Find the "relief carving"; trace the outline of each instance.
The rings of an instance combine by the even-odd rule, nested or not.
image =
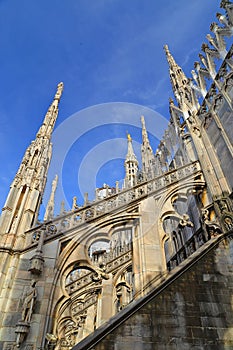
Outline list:
[[[215,221],[209,219],[210,215],[209,210],[205,209],[203,209],[201,210],[202,216],[202,221],[204,225],[204,229],[206,230],[208,236],[213,237],[217,235],[222,233],[222,231],[220,225]]]
[[[26,293],[26,297],[25,297],[23,305],[22,316],[21,321],[30,323],[32,315],[35,302],[37,297],[36,282],[35,280],[32,280],[31,285],[28,289]]]

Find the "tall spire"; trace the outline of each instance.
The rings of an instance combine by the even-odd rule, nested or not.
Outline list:
[[[128,148],[126,157],[124,165],[125,165],[125,186],[127,187],[131,187],[135,185],[136,183],[137,174],[138,168],[138,162],[135,154],[133,148],[132,143],[132,139],[129,133],[127,136],[128,144]]]
[[[40,190],[42,193],[45,187],[46,177],[52,153],[52,145],[50,140],[58,114],[58,106],[61,96],[63,89],[63,84],[62,82],[58,84],[56,93],[52,103],[48,109],[43,122],[36,136],[36,140],[32,141],[27,149],[12,186],[28,185]]]
[[[40,137],[45,137],[50,138],[56,121],[58,113],[58,105],[60,101],[61,96],[63,91],[63,88],[64,86],[62,82],[60,82],[57,87],[57,90],[52,103],[49,108],[45,116],[43,123],[40,128],[37,134],[37,138]]]
[[[52,183],[52,187],[50,196],[46,209],[44,217],[44,221],[51,220],[53,218],[54,214],[54,201],[55,193],[57,186],[58,179],[58,175],[56,175]]]
[[[186,76],[181,68],[175,61],[169,50],[168,45],[165,45],[164,48],[169,66],[170,79],[171,81],[173,91],[179,107],[182,111],[186,120],[192,113],[192,111],[195,107],[194,105],[192,89],[191,89],[189,80]]]
[[[178,65],[175,61],[169,50],[168,45],[165,45],[164,48],[169,66],[171,83],[172,85],[173,91],[178,103],[179,103],[180,97],[180,95],[179,97],[182,88],[186,87],[188,80],[180,66],[178,66]]]
[[[149,152],[152,152],[152,147],[151,149],[150,143],[148,137],[147,131],[146,129],[145,120],[144,116],[141,116],[142,132],[142,142],[143,140],[142,144],[143,146],[149,148],[147,149],[151,151]]]
[[[133,149],[132,143],[132,139],[130,134],[127,134],[128,146],[127,154],[126,157],[126,161],[130,161],[139,163],[138,162],[136,156]]]
[[[52,154],[52,144],[50,140],[51,136],[58,113],[58,106],[61,96],[63,88],[63,83],[58,84],[56,93],[52,103],[49,108],[47,113],[34,141],[32,141],[26,151],[17,173],[11,185],[10,191],[1,215],[1,230],[0,234],[7,235],[12,235],[11,247],[14,245],[19,248],[22,248],[23,243],[21,240],[22,235],[18,237],[15,244],[15,234],[28,230],[37,220],[39,209],[46,184],[47,174]]]
[[[175,75],[174,79],[175,77],[178,81],[175,83],[180,83],[181,85],[186,84],[188,83],[188,79],[184,73],[182,69],[176,62],[174,58],[170,52],[167,44],[166,46],[165,44],[164,48],[169,66],[170,70],[170,75],[173,73]]]
[[[142,164],[143,172],[146,173],[152,171],[154,158],[153,150],[152,149],[149,141],[147,132],[145,122],[144,116],[141,116],[142,130],[142,143],[141,150]]]

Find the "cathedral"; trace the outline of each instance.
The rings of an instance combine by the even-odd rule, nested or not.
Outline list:
[[[222,0],[216,21],[209,26],[212,33],[207,35],[207,43],[203,43],[198,60],[188,78],[175,60],[167,45],[164,46],[174,98],[169,101],[170,121],[156,151],[152,150],[146,127],[146,115],[142,117],[141,169],[133,148],[131,134],[127,138],[128,149],[125,159],[125,177],[122,186],[117,181],[115,187],[104,186],[96,189],[95,198],[92,202],[86,197],[82,206],[78,206],[74,197],[72,209],[54,216],[55,196],[58,178],[54,178],[43,222],[37,221],[46,183],[52,152],[51,138],[58,115],[59,102],[62,97],[63,83],[58,84],[54,98],[34,139],[28,147],[10,187],[0,220],[0,350],[71,350],[98,350],[209,349],[224,350],[233,348],[233,114],[233,47],[230,43],[233,35],[233,3],[228,0]]]

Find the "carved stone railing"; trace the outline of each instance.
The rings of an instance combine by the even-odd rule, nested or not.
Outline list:
[[[83,301],[82,302],[78,301],[72,304],[71,308],[71,312],[72,318],[77,319],[78,319],[79,316],[92,305],[96,304],[98,299],[98,294],[96,293],[92,293],[88,298]]]
[[[77,291],[78,290],[82,290],[80,289],[84,288],[89,285],[93,282],[94,274],[96,274],[92,271],[90,271],[86,273],[73,281],[70,281],[72,282],[66,284],[65,288],[67,292],[69,295]]]
[[[191,255],[199,248],[210,239],[212,238],[211,235],[207,235],[204,230],[201,227],[188,241],[184,243],[184,244],[171,258],[167,263],[167,266],[168,270],[172,270]]]
[[[77,227],[85,223],[91,222],[91,221],[126,205],[136,202],[141,199],[156,193],[162,189],[167,187],[190,176],[202,172],[198,160],[161,175],[149,181],[143,182],[131,188],[122,190],[117,193],[106,198],[95,202],[95,201],[79,209],[68,212],[61,216],[55,218],[51,221],[42,224],[29,230],[28,232],[31,236],[31,243],[28,244],[36,243],[39,239],[41,233],[42,225],[46,226],[45,235],[44,240],[48,239],[63,233],[63,232]]]
[[[106,274],[112,272],[132,260],[132,243],[129,243],[123,247],[117,247],[109,252],[102,256],[102,263],[105,268],[104,271]],[[70,295],[90,285],[90,284],[99,280],[98,271],[97,272],[85,269],[81,269],[81,275],[78,277],[68,277],[65,286],[66,291]],[[95,268],[97,266],[92,266]]]
[[[130,252],[132,251],[132,242],[129,243],[122,246],[118,246],[108,252],[106,252],[102,254],[97,257],[92,255],[91,260],[93,265],[99,267],[100,264],[106,268],[106,272],[111,272],[116,266],[121,265],[125,262],[129,260],[131,256]]]
[[[109,255],[109,257],[108,261],[106,265],[106,272],[108,273],[112,272],[124,264],[132,260],[132,243],[130,243],[127,245],[122,249],[118,252],[117,257],[115,253]]]

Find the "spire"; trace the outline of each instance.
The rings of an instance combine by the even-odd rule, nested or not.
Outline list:
[[[46,210],[44,217],[44,221],[51,220],[53,218],[54,214],[54,202],[55,192],[57,187],[58,179],[58,175],[56,175],[52,183],[52,187],[50,197],[47,205]]]
[[[142,145],[148,149],[149,151],[153,153],[152,149],[150,145],[146,128],[144,116],[141,116],[142,132]]]
[[[150,171],[152,171],[152,167],[154,159],[153,151],[150,144],[146,128],[144,116],[141,116],[142,130],[142,141],[141,152],[142,162],[143,172],[146,173]]]
[[[170,77],[173,90],[173,91],[178,103],[179,103],[180,98],[179,94],[181,89],[185,87],[187,85],[188,81],[188,80],[180,66],[178,66],[178,65],[175,61],[169,50],[168,45],[165,45],[164,48],[169,66],[170,70]]]
[[[168,63],[171,71],[176,71],[174,70],[180,69],[180,68],[175,61],[175,60],[171,54],[169,50],[168,45],[164,45],[164,49],[166,54]]]
[[[39,130],[37,134],[37,138],[43,137],[50,138],[53,131],[54,126],[57,118],[58,112],[58,107],[63,90],[63,86],[64,86],[62,82],[60,82],[57,87],[57,90],[52,103],[49,108],[46,114],[42,125]]]
[[[192,113],[193,110],[196,109],[195,101],[189,79],[186,76],[181,68],[175,61],[169,50],[168,46],[166,45],[165,44],[164,48],[169,66],[170,76],[171,83],[173,91],[179,107],[182,111],[185,119],[189,117]]]
[[[52,149],[51,136],[58,113],[58,106],[61,96],[63,88],[63,83],[58,84],[56,93],[52,103],[47,112],[42,125],[36,137],[31,143],[27,149],[14,179],[11,185],[10,191],[2,212],[1,219],[1,233],[4,235],[13,234],[19,232],[24,232],[33,226],[37,221],[40,206],[46,183],[47,175],[52,154]],[[15,239],[12,235],[11,245],[21,249],[24,243],[24,239],[21,234]]]
[[[131,134],[127,134],[128,145],[127,156],[126,154],[125,165],[125,174],[126,172],[125,179],[125,186],[127,187],[131,187],[136,184],[136,180],[138,168],[138,162],[135,154],[133,148],[132,143],[132,139],[130,135]]]
[[[52,154],[52,145],[50,141],[51,135],[57,118],[58,112],[58,106],[61,96],[63,89],[63,83],[58,83],[57,90],[55,96],[52,103],[49,108],[44,119],[43,123],[38,132],[35,140],[31,142],[25,153],[24,157],[12,185],[18,187],[25,184],[33,187],[37,189],[41,192],[45,191],[44,190],[48,168]]]
[[[130,134],[127,134],[128,145],[128,149],[125,162],[129,161],[132,162],[136,162],[138,165],[138,162],[135,154],[133,148],[132,143],[132,139]]]

